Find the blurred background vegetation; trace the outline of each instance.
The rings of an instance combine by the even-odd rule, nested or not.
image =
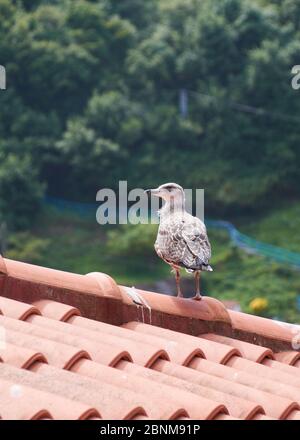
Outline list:
[[[127,180],[129,187],[152,187],[167,181],[176,181],[184,188],[205,188],[205,213],[207,217],[230,220],[243,232],[263,241],[300,253],[300,128],[299,124],[300,92],[291,88],[291,67],[300,63],[300,4],[298,0],[97,0],[0,0],[0,63],[7,68],[7,89],[0,92],[0,215],[2,250],[7,257],[55,268],[85,273],[96,270],[109,273],[120,282],[168,292],[174,288],[168,268],[155,256],[153,247],[157,226],[98,226],[95,219],[56,209],[44,202],[46,195],[73,201],[94,203],[97,190],[104,187],[118,189],[118,180]],[[211,229],[214,273],[203,276],[205,293],[218,298],[237,301],[245,311],[295,322],[299,320],[300,273],[293,268],[245,253],[232,245],[226,233]],[[186,105],[179,103],[184,94]],[[184,290],[193,290],[188,283]]]

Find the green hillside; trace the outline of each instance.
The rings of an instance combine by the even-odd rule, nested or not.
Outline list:
[[[7,257],[45,266],[84,274],[93,271],[106,272],[116,279],[118,283],[137,286],[142,285],[155,286],[158,281],[167,279],[175,294],[175,283],[170,272],[170,268],[157,257],[153,248],[157,225],[100,226],[93,220],[87,220],[74,215],[63,213],[48,208],[43,211],[38,222],[40,226],[27,233],[21,232],[10,235]],[[296,307],[296,299],[300,292],[300,272],[289,267],[254,255],[250,255],[232,245],[226,232],[209,229],[209,234],[213,251],[212,264],[215,272],[203,274],[203,290],[205,294],[225,300],[234,300],[240,303],[243,311],[254,312],[267,316],[280,318],[292,322],[300,322],[300,313]],[[240,226],[241,230],[262,240],[300,252],[300,243],[295,239],[297,228],[300,228],[299,203],[293,206],[270,213],[257,222],[249,220]],[[264,310],[253,310],[249,305],[254,298],[266,298],[269,306]],[[183,273],[184,277],[192,279],[190,275]],[[189,290],[186,294],[190,296],[193,292]]]
[[[0,71],[6,73],[7,87],[0,90],[0,247],[11,258],[80,273],[101,270],[110,274],[122,283],[147,286],[159,290],[158,283],[162,280],[173,290],[174,283],[167,268],[153,253],[155,228],[130,225],[126,227],[99,227],[95,221],[60,213],[43,205],[46,197],[94,203],[98,189],[107,188],[118,192],[119,181],[126,180],[130,189],[155,187],[168,181],[178,183],[187,189],[205,188],[205,207],[208,218],[228,219],[242,232],[260,240],[300,252],[299,216],[300,210],[300,132],[299,128],[300,92],[293,67],[299,65],[300,41],[300,2],[295,0],[39,0],[0,0]],[[244,310],[292,321],[300,320],[295,301],[299,291],[299,273],[281,264],[270,262],[232,247],[225,232],[210,230],[215,272],[203,275],[203,289],[207,294],[220,298],[238,300]],[[6,229],[8,238],[7,247],[3,238]],[[185,279],[187,291],[193,290]],[[249,304],[258,297],[256,306]]]

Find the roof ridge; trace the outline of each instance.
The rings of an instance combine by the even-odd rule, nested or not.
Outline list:
[[[138,289],[134,289],[134,295],[129,295],[133,288],[118,285],[113,278],[106,274],[98,272],[82,275],[43,267],[4,258],[0,256],[0,295],[6,297],[31,304],[41,300],[53,300],[71,306],[80,310],[82,316],[115,325],[121,325],[127,322],[136,321],[151,324],[171,330],[196,336],[206,333],[212,333],[237,339],[257,345],[265,346],[275,352],[292,350],[299,351],[300,345],[295,346],[295,340],[300,332],[298,326],[281,323],[260,317],[226,309],[222,302],[212,297],[205,297],[197,302],[190,299],[184,299]]]
[[[4,276],[7,272],[5,262],[3,257],[0,253],[0,275],[4,274]]]

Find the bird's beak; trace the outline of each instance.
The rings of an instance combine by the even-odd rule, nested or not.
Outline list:
[[[157,189],[146,189],[144,192],[147,194],[154,195],[158,195],[159,193],[158,187]]]

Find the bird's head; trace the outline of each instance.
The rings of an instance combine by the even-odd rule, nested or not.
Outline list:
[[[153,195],[161,198],[167,202],[172,198],[175,200],[184,200],[184,192],[183,188],[179,185],[175,183],[168,183],[161,185],[157,188],[153,189],[149,189],[145,190],[145,192],[151,195]]]

